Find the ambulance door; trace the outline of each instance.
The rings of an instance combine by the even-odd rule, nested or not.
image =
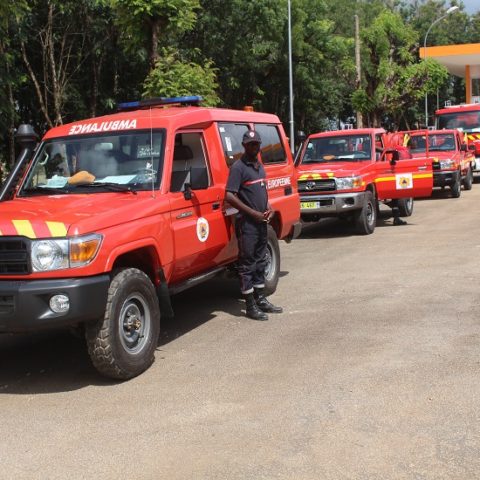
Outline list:
[[[215,184],[213,180],[203,131],[184,131],[176,134],[170,185],[171,217],[171,223],[173,231],[175,251],[175,264],[173,281],[179,281],[185,278],[189,278],[192,274],[213,269],[225,261],[224,254],[225,246],[228,242],[229,233],[222,211],[222,206],[224,195],[224,186]],[[189,186],[199,182],[204,184],[201,189],[190,189]]]
[[[391,157],[395,157],[395,153],[386,153],[381,156],[380,160],[376,162],[376,178],[375,180],[378,198],[379,200],[388,199],[418,197],[428,197],[432,195],[433,183],[432,160],[428,158],[415,158],[399,159],[395,161],[391,161]]]

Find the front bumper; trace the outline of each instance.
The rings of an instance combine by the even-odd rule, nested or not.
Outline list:
[[[29,280],[0,280],[0,333],[11,333],[38,330],[51,327],[70,325],[74,325],[82,322],[99,319],[104,315],[110,279],[108,275],[101,275],[96,277],[61,279]],[[68,296],[70,300],[70,310],[65,313],[54,313],[49,307],[49,299],[56,294],[63,294]]]
[[[336,216],[343,213],[361,209],[363,207],[365,200],[365,192],[355,192],[353,193],[348,193],[329,195],[308,195],[300,196],[300,202],[302,216],[314,215],[319,216]]]
[[[433,172],[433,187],[444,187],[453,185],[457,181],[458,177],[458,171],[447,171],[443,172]]]
[[[288,236],[283,239],[287,242],[285,243],[290,243],[293,239],[297,238],[300,234],[302,229],[302,223],[300,222],[295,222],[292,227]]]

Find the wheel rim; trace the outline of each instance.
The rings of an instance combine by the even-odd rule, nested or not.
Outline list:
[[[370,227],[373,225],[375,218],[375,214],[373,204],[370,202],[368,202],[366,207],[366,217],[367,223]]]
[[[406,200],[405,204],[407,212],[410,212],[412,208],[413,202],[413,197],[412,199],[411,197]]]
[[[272,279],[274,275],[276,267],[276,259],[274,255],[273,256],[272,248],[270,244],[267,244],[267,248],[265,258],[265,279],[268,281]]]
[[[120,339],[123,347],[129,354],[137,354],[141,352],[147,343],[149,337],[151,325],[151,316],[149,307],[144,297],[138,293],[133,293],[124,302],[121,309],[119,317],[120,335]]]

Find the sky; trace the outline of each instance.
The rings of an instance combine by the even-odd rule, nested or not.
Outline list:
[[[470,14],[477,13],[480,9],[480,0],[463,0],[465,7],[466,12]]]

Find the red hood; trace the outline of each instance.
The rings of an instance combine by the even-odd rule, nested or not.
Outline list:
[[[452,151],[429,151],[428,156],[427,158],[438,159],[456,159],[456,158],[459,154],[460,153],[454,150],[450,150]],[[417,153],[412,153],[412,157],[415,158],[425,158],[427,153],[423,152],[419,152]]]
[[[301,164],[297,166],[297,180],[307,179],[303,177],[313,174],[318,174],[327,178],[332,176],[339,178],[360,175],[372,164],[369,160],[365,162],[331,162],[323,164]]]
[[[61,237],[68,235],[78,235],[97,231],[168,210],[167,200],[157,199],[151,199],[151,192],[139,192],[138,195],[127,193],[103,193],[79,195],[66,195],[40,196],[25,198],[16,198],[10,201],[0,202],[0,235],[22,235],[31,238]]]

